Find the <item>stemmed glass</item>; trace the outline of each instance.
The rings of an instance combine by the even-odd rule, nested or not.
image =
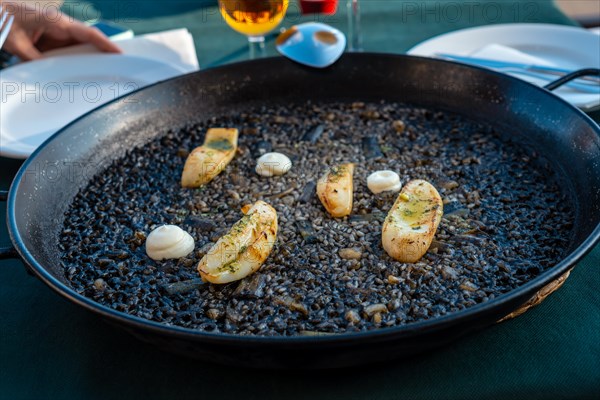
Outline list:
[[[263,57],[265,53],[265,35],[277,27],[283,19],[287,10],[289,4],[289,0],[219,0],[219,8],[222,15],[227,24],[236,31],[245,35],[248,37],[250,55],[250,59],[254,59],[259,57]]]
[[[346,6],[347,4],[348,28],[348,50],[356,52],[358,51],[362,51],[362,40],[360,26],[360,9],[359,0],[347,0]]]
[[[362,51],[362,40],[360,26],[360,7],[359,0],[346,0],[347,16],[347,41],[348,51]],[[301,9],[303,14],[314,14],[335,15],[338,8],[338,0],[300,0]]]

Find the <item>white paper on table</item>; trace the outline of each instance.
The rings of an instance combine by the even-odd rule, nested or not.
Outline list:
[[[512,62],[533,65],[556,67],[554,63],[548,60],[525,53],[514,48],[498,44],[489,44],[478,49],[472,52],[469,56],[475,58],[486,59],[490,60]]]
[[[500,61],[512,62],[531,65],[535,65],[551,67],[560,67],[562,66],[542,57],[537,57],[507,46],[496,44],[489,44],[478,49],[469,54],[470,57]],[[569,87],[562,87],[557,90],[557,93],[566,100],[572,103],[578,102],[579,107],[585,109],[592,109],[598,106],[598,94],[583,93]],[[510,71],[510,75],[523,79],[531,83],[541,86],[548,84],[548,80],[543,79],[515,71]]]
[[[168,64],[180,67],[184,73],[191,72],[199,70],[199,66],[193,38],[189,31],[185,28],[177,29],[160,32],[141,35],[129,39],[117,40],[115,42],[122,50],[124,54],[152,59],[164,62]],[[81,44],[45,52],[44,57],[73,54],[100,53],[100,51],[90,44]]]

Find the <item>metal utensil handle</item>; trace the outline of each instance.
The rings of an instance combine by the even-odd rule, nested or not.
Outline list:
[[[0,260],[9,259],[19,258],[18,254],[16,250],[13,246],[10,246],[6,247],[0,247]],[[8,193],[10,192],[6,191],[2,190],[1,192],[0,190],[0,201],[6,201],[8,198]]]
[[[569,82],[579,78],[585,76],[595,75],[600,76],[600,69],[594,68],[586,68],[588,69],[583,69],[575,71],[564,76],[548,84],[544,88],[550,91],[552,91],[564,85]]]
[[[600,85],[598,84],[595,85],[581,82],[588,77],[578,78],[575,80],[566,83],[567,87],[588,94],[600,94]],[[500,71],[510,73],[514,73],[525,76],[530,76],[538,79],[542,79],[550,82],[554,82],[557,78],[555,75],[543,74],[536,72],[506,68],[507,69],[497,69]],[[561,74],[560,77],[567,75],[565,74]]]

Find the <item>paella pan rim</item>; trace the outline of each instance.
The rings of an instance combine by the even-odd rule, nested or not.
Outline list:
[[[485,302],[443,316],[398,326],[381,328],[368,331],[318,336],[253,336],[225,333],[212,333],[156,322],[115,310],[94,301],[78,293],[57,279],[42,266],[25,246],[16,222],[17,190],[29,165],[33,163],[38,155],[48,144],[81,120],[98,111],[122,99],[167,82],[183,79],[190,75],[212,73],[252,63],[293,62],[277,57],[233,64],[180,76],[156,83],[118,98],[83,115],[61,129],[44,142],[22,165],[14,179],[10,189],[8,200],[7,219],[10,238],[20,256],[38,278],[63,297],[105,318],[135,328],[178,337],[184,339],[217,343],[225,343],[229,342],[268,345],[295,343],[309,345],[350,342],[359,342],[369,340],[399,339],[418,335],[425,332],[432,332],[462,323],[467,323],[476,320],[477,316],[490,313],[526,294],[531,295],[572,268],[600,242],[600,222],[585,241],[558,263],[525,284]],[[560,101],[566,107],[577,113],[600,135],[600,129],[591,118],[575,107],[544,89],[513,77],[476,66],[459,64],[463,67],[482,71],[500,78],[514,81],[555,97],[554,101]],[[346,54],[344,58],[354,57],[403,58],[421,59],[427,62],[444,63],[455,65],[459,63],[422,57],[379,53],[362,53],[358,54]]]

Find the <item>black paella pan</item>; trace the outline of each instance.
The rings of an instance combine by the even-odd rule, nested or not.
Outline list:
[[[91,112],[67,126],[41,146],[23,165],[13,182],[8,198],[8,225],[14,249],[2,249],[1,257],[21,256],[29,270],[59,294],[140,338],[161,348],[202,359],[243,366],[324,368],[345,366],[405,356],[443,345],[466,333],[491,325],[522,306],[543,288],[562,277],[600,240],[600,128],[584,114],[546,90],[507,76],[478,68],[445,61],[404,56],[369,54],[348,54],[330,68],[323,70],[305,68],[281,58],[242,63],[182,76],[138,91]],[[528,141],[536,144],[536,149],[562,169],[573,195],[575,213],[574,232],[565,258],[524,285],[484,303],[442,317],[396,327],[379,329],[367,332],[315,337],[258,337],[208,333],[157,323],[111,309],[79,294],[69,286],[60,263],[59,236],[64,214],[77,192],[114,160],[122,157],[129,148],[142,145],[165,133],[187,123],[262,105],[297,103],[307,101],[395,101],[455,113],[527,136]],[[63,173],[60,180],[54,178],[59,168]]]

